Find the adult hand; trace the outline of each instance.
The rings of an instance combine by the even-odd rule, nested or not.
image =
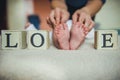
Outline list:
[[[94,25],[94,21],[92,19],[90,14],[88,14],[90,13],[83,9],[78,9],[73,15],[72,17],[73,21],[73,23],[79,22],[83,24],[84,24],[85,30],[89,32],[93,27]],[[87,27],[87,28],[86,29],[86,27]]]
[[[69,18],[69,14],[70,15],[68,11],[64,9],[58,8],[54,8],[56,9],[53,9],[50,13],[49,17],[47,17],[47,22],[48,24],[53,26],[57,25],[61,23],[65,23]]]

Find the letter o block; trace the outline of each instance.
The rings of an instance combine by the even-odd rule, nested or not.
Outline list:
[[[95,36],[94,43],[94,47],[97,49],[117,49],[118,47],[118,32],[115,30],[99,30],[95,31]]]
[[[27,34],[27,43],[28,47],[26,48],[31,49],[44,49],[44,50],[49,48],[49,40],[50,42],[49,37],[49,32],[44,30],[30,30],[32,31],[28,31]]]

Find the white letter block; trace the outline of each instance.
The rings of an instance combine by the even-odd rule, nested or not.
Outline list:
[[[94,43],[94,47],[97,49],[117,49],[118,47],[118,32],[115,30],[99,30],[95,31],[95,36]]]
[[[26,43],[26,32],[24,31],[8,30],[2,30],[2,49],[22,49],[26,48],[27,44]]]
[[[28,49],[43,49],[44,50],[49,48],[49,40],[50,42],[49,37],[49,32],[45,30],[30,30],[32,31],[28,31],[27,34],[27,39]]]

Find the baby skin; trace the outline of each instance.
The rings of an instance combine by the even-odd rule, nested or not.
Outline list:
[[[77,24],[73,24],[70,32],[71,36],[70,41],[70,46],[69,46],[71,50],[75,50],[79,48],[79,47],[84,41],[85,37],[88,32],[86,27],[82,24],[79,22],[75,23]]]
[[[53,41],[55,46],[60,49],[67,50],[74,50],[78,49],[80,45],[84,42],[85,37],[88,32],[87,28],[82,24],[80,22],[76,22],[78,23],[72,25],[72,27],[70,31],[68,30],[68,26],[65,24],[61,25],[63,24],[61,24],[55,27],[54,31],[53,32]]]
[[[70,36],[68,28],[66,24],[62,24],[64,25],[61,24],[57,26],[56,26],[54,30],[53,35],[54,44],[57,48],[67,50],[69,50],[70,46],[69,48],[69,42]]]

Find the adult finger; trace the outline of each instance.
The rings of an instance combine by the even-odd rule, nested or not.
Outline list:
[[[88,16],[87,18],[86,16],[85,21],[84,23],[86,27],[89,27],[90,23],[91,25],[92,18],[91,20]]]
[[[55,25],[56,24],[55,19],[55,12],[56,11],[52,10],[49,17],[50,21]]]
[[[69,14],[62,14],[61,17],[61,23],[65,23],[68,19],[69,18]]]
[[[95,25],[94,21],[91,21],[89,26],[88,29],[90,32],[91,30],[94,26]]]
[[[85,17],[85,15],[81,13],[80,15],[79,13],[78,21],[84,24],[85,20],[86,15]]]
[[[59,8],[56,8],[55,11],[55,15],[56,23],[59,24],[60,22],[60,14],[61,12]]]
[[[46,20],[47,24],[52,28],[54,29],[54,24],[51,22],[49,17],[47,17]]]
[[[47,17],[46,20],[47,24],[51,24],[49,17]]]
[[[73,23],[74,24],[77,22],[78,18],[79,15],[76,13],[74,13],[72,17]]]

